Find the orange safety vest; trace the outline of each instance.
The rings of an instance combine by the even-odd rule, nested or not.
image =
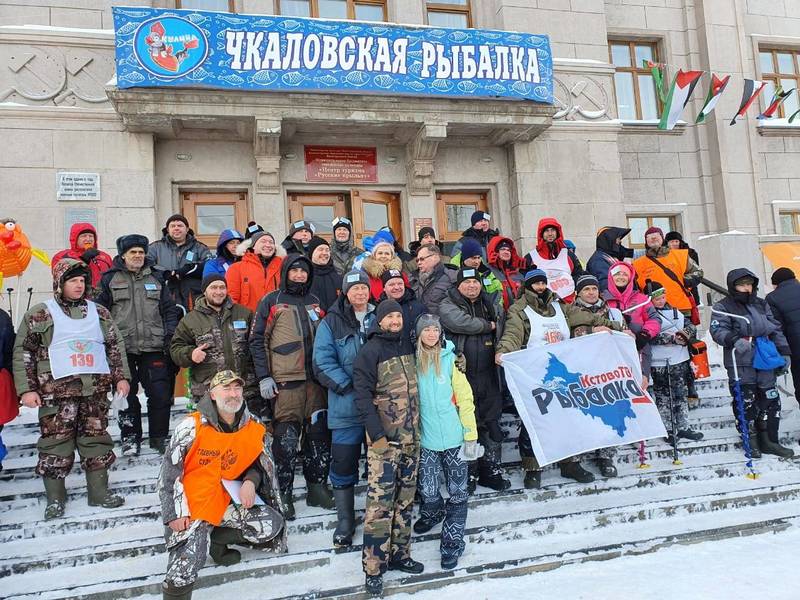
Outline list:
[[[662,284],[666,291],[667,302],[674,308],[683,311],[691,310],[692,306],[684,287],[678,284],[647,256],[643,256],[632,262],[637,274],[637,281],[639,288],[643,289],[648,279]],[[681,282],[688,266],[688,250],[682,249],[673,249],[666,255],[655,259],[674,274]]]
[[[183,484],[187,499],[191,518],[203,520],[216,526],[220,523],[231,498],[221,483],[222,479],[237,479],[256,460],[263,450],[264,426],[251,419],[244,427],[233,433],[220,432],[211,426],[202,424],[200,413],[196,411],[193,415],[196,431],[195,439],[186,456],[184,464]]]

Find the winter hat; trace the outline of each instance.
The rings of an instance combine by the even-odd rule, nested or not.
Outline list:
[[[418,240],[421,241],[427,235],[432,236],[435,240],[436,236],[434,229],[428,226],[420,228],[418,235]]]
[[[470,279],[474,279],[480,282],[481,278],[477,270],[472,268],[462,268],[458,271],[457,278],[457,285],[459,285],[464,281]]]
[[[250,248],[252,249],[260,238],[264,236],[268,236],[272,239],[274,244],[275,238],[271,233],[264,230],[259,225],[259,229],[250,236]]]
[[[310,221],[304,220],[300,220],[292,223],[289,233],[289,238],[299,231],[304,230],[308,230],[313,236],[315,233],[315,226]]]
[[[369,287],[369,278],[362,270],[352,270],[344,275],[342,285],[342,293],[346,295],[349,290],[355,285],[362,284]]]
[[[437,327],[442,332],[442,326],[439,317],[433,314],[427,313],[419,316],[416,321],[415,326],[415,330],[416,338],[419,339],[424,329],[431,326]]]
[[[498,251],[504,248],[506,248],[512,251],[514,247],[513,242],[507,239],[504,239],[498,243],[496,247],[497,252]]]
[[[250,221],[245,231],[245,239],[249,239],[257,233],[264,231],[263,227],[258,224],[254,221]]]
[[[332,222],[332,231],[334,234],[337,228],[343,227],[347,229],[352,234],[352,223],[349,218],[343,217],[336,217]]]
[[[388,269],[382,274],[381,279],[383,286],[390,280],[396,278],[403,278],[403,275],[401,271],[396,269]]]
[[[330,246],[329,242],[323,238],[315,236],[309,241],[308,245],[307,256],[312,257],[314,252],[318,247],[323,245]]]
[[[754,285],[756,284],[756,280],[753,276],[749,275],[744,275],[734,281],[734,286],[744,284],[749,284]]]
[[[645,236],[644,234],[645,240],[649,234],[658,233],[661,237],[663,241],[664,239],[664,234],[662,229],[658,227],[654,226],[650,226],[645,232]]]
[[[400,304],[393,300],[388,299],[380,302],[376,310],[376,321],[379,325],[385,317],[390,314],[396,312],[403,314]]]
[[[775,271],[772,275],[771,280],[772,285],[776,286],[785,281],[796,279],[795,273],[790,269],[785,267],[781,267]]]
[[[579,294],[584,287],[591,286],[595,286],[599,288],[599,281],[595,276],[588,274],[579,277],[575,284],[575,293]]]
[[[664,239],[665,243],[671,241],[675,240],[683,242],[682,234],[679,232],[675,231],[671,231],[666,234],[666,235]]]
[[[221,281],[227,284],[224,275],[218,273],[214,273],[203,277],[201,284],[201,292],[205,292],[206,288],[212,283],[217,281]]]
[[[468,258],[476,256],[483,256],[483,251],[482,246],[474,239],[470,238],[466,238],[463,243],[461,249],[461,256],[462,260]]]
[[[372,237],[374,247],[381,243],[387,243],[393,246],[395,241],[394,237],[392,235],[389,231],[385,229],[381,229],[375,233]]]
[[[149,239],[145,236],[137,234],[130,234],[119,237],[116,242],[117,251],[120,256],[124,254],[132,248],[137,247],[142,248],[146,254],[147,253],[149,244]]]
[[[547,282],[547,275],[544,270],[538,269],[533,269],[526,272],[524,278],[524,284],[527,289],[531,289],[532,285],[537,282]]]
[[[171,222],[176,221],[181,221],[188,229],[189,225],[188,220],[182,214],[176,213],[171,216],[167,219],[165,227],[168,228]]]
[[[651,298],[655,298],[659,296],[664,295],[666,291],[662,284],[657,281],[655,281],[648,279],[644,287],[643,292]]]
[[[490,221],[491,219],[490,214],[486,213],[482,211],[474,211],[471,216],[471,223],[473,227],[478,221],[485,220]]]

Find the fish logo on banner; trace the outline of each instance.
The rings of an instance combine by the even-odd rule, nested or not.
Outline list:
[[[203,31],[191,21],[177,17],[165,16],[144,21],[137,29],[133,42],[133,49],[135,56],[143,68],[155,76],[166,79],[172,79],[186,75],[198,68],[206,59],[208,52],[208,41]]]

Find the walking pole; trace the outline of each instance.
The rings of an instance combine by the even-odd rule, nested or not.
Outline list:
[[[744,415],[744,401],[741,388],[741,384],[738,372],[738,364],[736,358],[736,351],[734,346],[731,351],[734,373],[734,382],[733,387],[734,399],[736,407],[736,416],[742,440],[746,461],[746,465],[750,472],[745,476],[750,479],[754,479],[758,478],[758,474],[754,469],[749,437],[749,427]],[[712,309],[712,313],[720,314],[734,318],[738,318],[746,321],[749,326],[750,322],[746,317]]]
[[[26,313],[30,308],[33,290],[35,288],[31,287],[30,286],[27,290],[28,294],[27,306],[26,307]]]
[[[13,288],[9,287],[10,288],[6,288],[8,303],[9,316],[11,319],[13,324],[13,319],[12,298],[12,294],[14,290]]]
[[[667,368],[667,378],[669,393],[671,423],[672,435],[673,459],[673,465],[682,465],[683,463],[679,460],[677,446],[677,440],[678,438],[675,423],[675,416],[674,399],[671,384],[671,375],[669,358],[667,361],[666,370]]]
[[[638,450],[639,460],[640,462],[637,468],[640,469],[647,469],[652,466],[646,462],[645,457],[645,441],[643,440],[639,442]]]

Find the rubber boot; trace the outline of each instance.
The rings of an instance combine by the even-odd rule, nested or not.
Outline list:
[[[124,499],[122,496],[113,494],[108,490],[108,473],[107,469],[103,468],[86,472],[88,499],[89,506],[100,506],[106,508],[116,508],[124,504]]]
[[[794,451],[783,446],[778,441],[778,435],[779,417],[773,417],[766,421],[759,419],[757,423],[759,446],[762,453],[775,455],[784,458],[790,458],[794,456]]]
[[[486,440],[484,456],[478,460],[479,468],[479,475],[478,484],[496,491],[504,491],[511,487],[511,482],[502,477],[501,460],[502,447],[501,444],[492,440]]]
[[[331,491],[325,483],[307,483],[307,493],[306,500],[307,506],[311,506],[318,507],[330,510],[337,508]]]
[[[209,554],[216,564],[224,566],[230,566],[238,563],[241,559],[241,553],[236,550],[228,548],[228,544],[239,544],[245,542],[240,531],[236,529],[227,527],[215,527],[212,531],[210,537],[210,547]]]
[[[293,503],[292,493],[290,492],[285,494],[281,493],[281,498],[286,509],[284,514],[284,518],[289,521],[295,520],[295,509]]]
[[[757,434],[755,423],[751,420],[748,425],[749,432],[748,433],[749,442],[751,453],[751,457],[757,459],[761,458],[762,454],[761,450],[759,446],[759,437]]]
[[[338,523],[333,535],[333,544],[335,548],[344,547],[348,547],[352,545],[352,539],[355,529],[354,500],[354,486],[339,488],[334,487],[333,491],[337,512]]]
[[[592,483],[595,479],[593,474],[583,468],[579,461],[560,462],[560,471],[562,477],[573,479],[581,483]]]
[[[193,583],[185,586],[174,586],[166,583],[162,583],[162,594],[163,600],[191,600],[193,588]]]
[[[46,493],[47,503],[44,514],[44,519],[49,520],[61,517],[64,515],[66,499],[65,479],[43,478],[43,481]]]
[[[541,489],[541,470],[533,470],[531,471],[526,471],[523,484],[525,489]]]

